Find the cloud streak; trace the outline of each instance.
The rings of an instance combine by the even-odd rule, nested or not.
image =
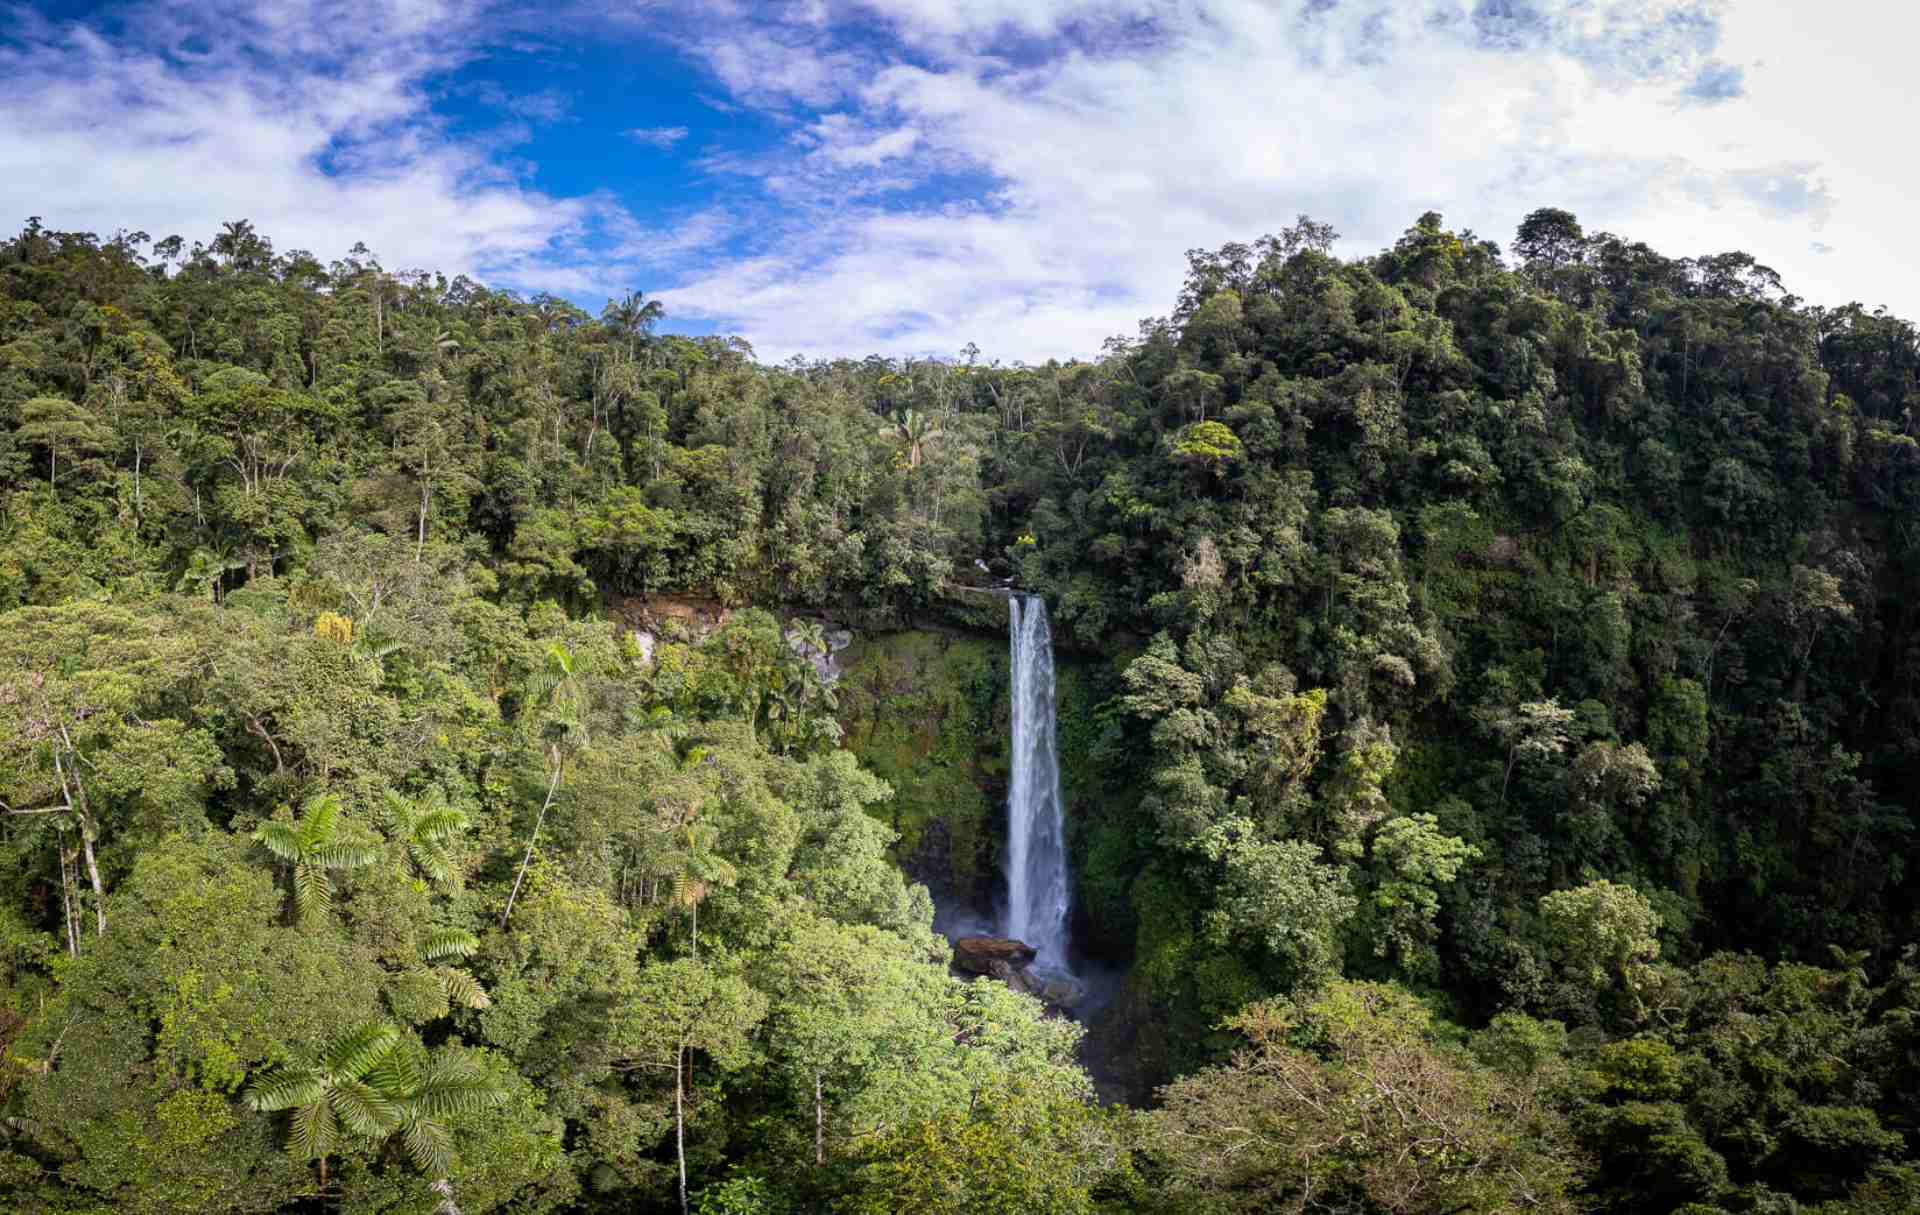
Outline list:
[[[268,5],[144,3],[117,11],[113,38],[88,23],[20,20],[0,51],[0,214],[41,215],[53,226],[109,233],[121,227],[204,238],[224,220],[247,217],[279,246],[336,258],[361,241],[394,265],[466,274],[495,286],[569,294],[590,307],[628,287],[657,284],[682,271],[687,259],[727,241],[732,211],[698,203],[642,216],[606,190],[562,197],[529,184],[536,127],[570,119],[570,97],[554,88],[514,94],[492,83],[462,84],[456,73],[516,37],[513,10],[452,0],[392,0],[366,5],[309,0]],[[456,133],[435,101],[451,92],[496,113],[497,125]],[[684,135],[673,127],[642,132],[651,146],[670,151]]]
[[[627,138],[641,145],[661,150],[669,150],[689,136],[689,129],[684,126],[665,126],[667,127],[635,128],[625,132]]]

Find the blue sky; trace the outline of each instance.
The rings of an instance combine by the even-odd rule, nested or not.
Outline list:
[[[208,237],[222,220],[249,217],[279,244],[334,257],[363,240],[392,268],[439,268],[528,292],[550,290],[593,308],[629,287],[664,298],[673,329],[743,334],[763,357],[953,354],[969,341],[1007,361],[1097,355],[1101,340],[1171,306],[1187,249],[1257,236],[1306,213],[1335,224],[1352,255],[1388,244],[1425,209],[1503,241],[1526,210],[1550,204],[1678,255],[1748,249],[1816,302],[1862,301],[1920,315],[1920,252],[1904,236],[1920,173],[1886,141],[1920,117],[1904,58],[1916,17],[1893,0],[1821,6],[1783,0],[696,0],[521,5],[482,0],[215,0],[6,6],[0,3],[0,222]]]

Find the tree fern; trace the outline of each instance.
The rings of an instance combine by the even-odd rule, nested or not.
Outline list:
[[[411,800],[389,790],[384,797],[385,817],[397,840],[403,844],[416,869],[429,881],[443,885],[454,885],[457,875],[448,846],[470,825],[467,816],[460,810],[447,806],[442,792],[436,787],[421,798]]]
[[[498,1104],[506,1095],[495,1078],[472,1061],[457,1057],[428,1058],[392,1025],[374,1021],[346,1031],[313,1057],[272,1070],[256,1078],[244,1092],[249,1107],[264,1112],[293,1111],[288,1140],[289,1150],[302,1159],[322,1161],[327,1157],[356,1142],[372,1146],[397,1135],[410,1162],[433,1178],[445,1178],[452,1164],[452,1135],[441,1119]]]
[[[295,822],[278,821],[261,824],[252,837],[278,859],[291,863],[295,909],[303,923],[329,912],[332,901],[332,880],[329,872],[370,866],[378,856],[376,849],[340,840],[342,804],[336,795],[328,793],[314,796],[305,803],[301,817]]]

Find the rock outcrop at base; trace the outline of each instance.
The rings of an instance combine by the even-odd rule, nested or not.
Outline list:
[[[961,969],[980,975],[996,977],[995,966],[999,964],[1017,972],[1031,964],[1037,956],[1036,950],[1020,941],[1004,938],[982,936],[961,937],[954,941],[954,964]]]
[[[1037,952],[1023,942],[1006,938],[974,936],[954,940],[954,966],[966,972],[999,980],[1013,990],[1033,996],[1053,1008],[1070,1012],[1085,996],[1085,986],[1072,975],[1060,972],[1032,969]]]

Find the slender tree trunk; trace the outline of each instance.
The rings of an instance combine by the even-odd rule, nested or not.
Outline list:
[[[96,902],[96,921],[97,935],[104,937],[107,927],[104,905],[104,891],[93,848],[93,833],[90,824],[83,823],[81,830],[83,854]]]
[[[284,761],[275,741],[271,735],[261,724],[257,718],[249,716],[248,721],[248,730],[262,738],[268,745],[275,759],[276,765],[276,774],[284,773],[285,769]]]
[[[74,906],[74,885],[71,866],[77,858],[75,851],[68,849],[63,841],[58,846],[63,902],[63,917],[70,956],[77,957],[79,936],[76,910]]]
[[[430,482],[423,480],[421,492],[421,504],[419,513],[416,554],[416,564],[420,563],[423,558],[428,513],[430,508]]]
[[[816,1166],[824,1164],[824,1114],[822,1077],[820,1071],[815,1072],[814,1098],[816,1121],[815,1133]]]
[[[526,850],[507,904],[501,917],[501,928],[505,928],[527,872],[545,814],[553,802],[563,769],[563,763],[555,751],[553,773],[545,799],[536,819]]]
[[[68,805],[74,815],[82,839],[82,851],[96,903],[97,934],[104,937],[107,927],[104,905],[104,889],[94,853],[93,842],[96,831],[87,806],[85,792],[76,771],[69,786],[66,767],[62,764],[61,751],[56,747],[54,754],[56,773]],[[63,723],[60,730],[69,755],[74,753],[70,737]]]
[[[442,1178],[433,1182],[429,1187],[431,1191],[442,1198],[441,1204],[435,1208],[434,1215],[464,1215],[455,1200],[454,1190],[449,1179]]]
[[[675,1065],[675,1096],[676,1148],[678,1168],[678,1192],[682,1215],[686,1215],[690,1212],[684,1139],[684,1091],[683,1076],[685,1049],[683,1044],[677,1051]]]

